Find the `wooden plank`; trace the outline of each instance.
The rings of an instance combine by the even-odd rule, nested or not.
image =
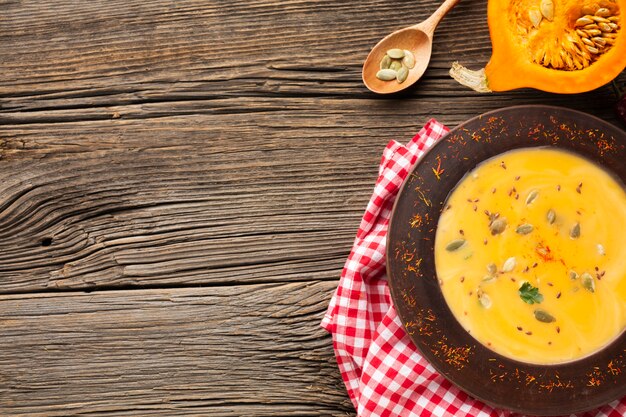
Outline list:
[[[70,293],[43,295],[12,295],[0,297],[0,414],[16,416],[169,416],[173,415],[198,416],[288,415],[305,416],[347,415],[353,410],[336,367],[329,336],[318,326],[335,284],[328,281],[277,285],[226,286],[215,288],[121,291],[86,294]]]
[[[381,0],[345,2],[289,0],[217,1],[188,0],[184,1],[150,0],[142,2],[108,1],[101,0],[78,4],[70,0],[58,1],[51,4],[34,1],[5,1],[0,2],[3,12],[0,33],[3,47],[0,51],[0,96],[3,110],[18,111],[103,106],[194,99],[199,95],[206,98],[239,97],[243,95],[296,95],[363,94],[367,91],[360,82],[360,66],[370,47],[392,30],[418,22],[435,10],[437,2],[426,0],[395,3],[391,11],[389,3]],[[438,33],[429,76],[449,79],[445,74],[453,58],[486,63],[490,48],[484,2],[470,1],[461,3],[447,18]]]

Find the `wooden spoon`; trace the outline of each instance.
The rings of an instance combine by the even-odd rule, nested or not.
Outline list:
[[[460,0],[446,0],[429,18],[421,23],[393,32],[381,40],[370,52],[363,65],[362,78],[368,89],[376,93],[385,94],[397,92],[407,88],[414,84],[424,73],[430,61],[434,31],[442,18],[457,4]],[[385,55],[387,50],[395,48],[404,49],[412,52],[415,57],[415,67],[409,70],[408,78],[401,84],[395,80],[385,81],[379,80],[375,75],[380,69],[380,62]]]

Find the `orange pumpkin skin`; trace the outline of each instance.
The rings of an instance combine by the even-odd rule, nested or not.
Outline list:
[[[466,74],[454,74],[455,70],[460,70],[458,64],[453,65],[452,76],[460,82],[473,88],[478,91],[505,91],[527,87],[538,89],[548,92],[569,94],[589,91],[611,82],[626,66],[626,31],[621,20],[615,43],[609,50],[600,55],[598,59],[585,68],[571,71],[549,68],[532,61],[530,50],[513,27],[512,8],[515,1],[507,0],[488,0],[488,21],[492,46],[492,55],[484,70],[484,74],[466,70]],[[567,22],[574,22],[580,15],[582,5],[598,3],[594,1],[560,0],[553,0],[555,7],[554,23],[549,21],[549,28],[554,27],[553,37],[546,36],[546,41],[560,37]],[[626,0],[616,0],[620,19],[625,18],[626,8]],[[486,77],[479,88],[462,75]],[[528,3],[535,0],[518,0],[517,3]]]

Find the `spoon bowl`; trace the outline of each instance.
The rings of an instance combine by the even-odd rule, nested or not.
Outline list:
[[[451,10],[460,0],[445,0],[429,18],[419,24],[395,31],[378,42],[370,52],[363,65],[362,76],[363,81],[367,88],[373,92],[381,94],[388,94],[398,92],[409,87],[422,77],[430,61],[434,31],[440,21],[450,9]],[[415,67],[409,70],[407,79],[400,84],[397,80],[385,81],[379,79],[375,76],[380,69],[380,63],[388,50],[397,48],[407,50],[414,54],[415,60]]]
[[[362,75],[363,81],[367,88],[375,93],[384,94],[394,93],[402,90],[415,83],[425,72],[429,62],[432,50],[432,38],[418,27],[408,27],[395,32],[382,39],[370,52],[364,64]],[[377,78],[376,75],[380,68],[380,62],[386,54],[386,50],[398,48],[410,51],[415,57],[415,67],[409,71],[407,79],[401,84],[395,80],[389,81],[384,81]]]

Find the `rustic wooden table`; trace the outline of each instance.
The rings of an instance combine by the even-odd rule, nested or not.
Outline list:
[[[560,96],[530,90],[480,96],[456,84],[446,73],[454,59],[478,68],[491,55],[484,0],[464,0],[446,17],[436,34],[433,59],[424,80],[400,97],[379,97],[368,92],[360,81],[360,65],[372,45],[387,32],[422,20],[438,6],[436,0],[334,2],[293,0],[195,1],[34,1],[0,0],[0,415],[51,416],[86,415],[199,415],[350,415],[354,413],[334,361],[331,340],[318,325],[339,277],[376,176],[381,152],[389,139],[408,140],[431,116],[451,126],[485,111],[516,104],[543,103],[578,108],[612,121],[613,92],[608,86],[584,95]]]

